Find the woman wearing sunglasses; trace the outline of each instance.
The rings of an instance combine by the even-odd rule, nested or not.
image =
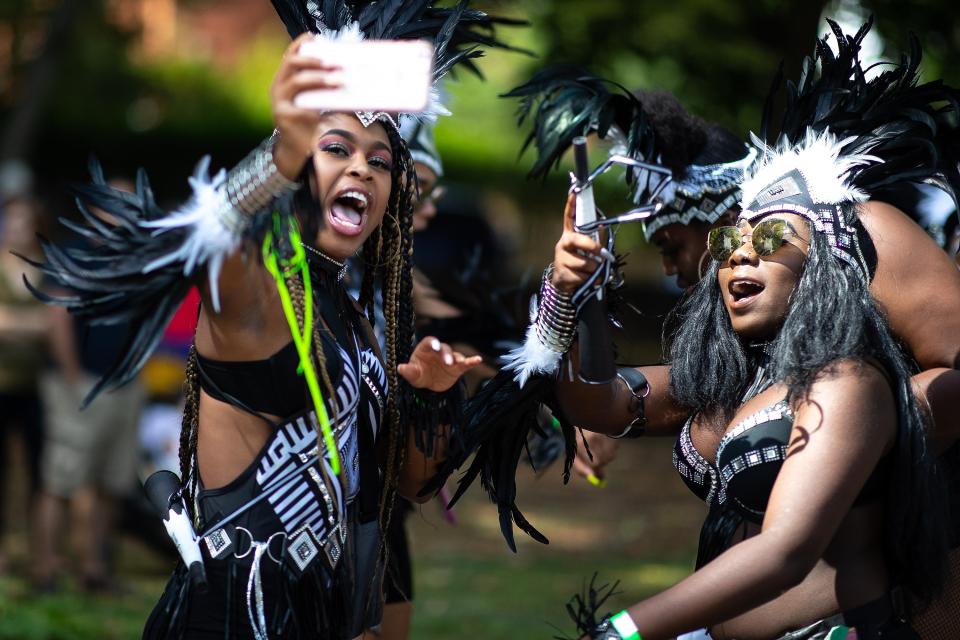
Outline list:
[[[696,573],[668,590],[598,622],[594,600],[580,613],[578,628],[590,638],[666,638],[708,627],[710,638],[816,639],[846,637],[846,628],[855,628],[858,638],[918,638],[909,621],[921,602],[938,594],[946,560],[946,508],[927,436],[931,415],[913,392],[914,360],[955,363],[958,334],[919,335],[918,328],[931,320],[916,307],[905,315],[894,282],[919,283],[944,295],[929,302],[932,315],[953,303],[957,274],[939,268],[945,257],[939,250],[913,256],[917,269],[910,270],[896,240],[916,241],[893,208],[870,199],[887,185],[921,173],[947,187],[957,181],[942,135],[956,128],[943,120],[949,113],[930,108],[929,86],[914,87],[915,65],[894,65],[891,74],[866,82],[858,71],[857,50],[866,28],[851,39],[838,31],[841,49],[824,61],[825,40],[818,50],[825,80],[800,83],[772,150],[759,142],[762,160],[742,185],[742,210],[735,224],[712,230],[707,243],[712,263],[701,283],[682,301],[668,339],[669,368],[645,368],[646,389],[625,379],[592,387],[560,377],[558,399],[572,422],[599,431],[676,435],[676,420],[683,422],[674,451],[675,466],[684,481],[710,508],[701,536]],[[596,268],[600,245],[575,230],[570,205],[549,281],[559,297],[575,291]],[[906,107],[930,113],[932,126],[911,123]],[[838,114],[841,136],[832,134],[829,114]],[[839,77],[845,77],[843,92],[824,91]],[[906,354],[894,334],[911,336]],[[941,449],[951,440],[937,425]],[[931,285],[929,265],[941,280]],[[914,155],[923,146],[939,152]],[[919,292],[901,290],[900,296],[912,298]]]
[[[835,138],[827,133],[786,154],[769,157],[744,187],[744,209],[735,225],[712,230],[708,248],[713,261],[704,279],[678,310],[682,321],[671,339],[669,385],[674,401],[691,411],[675,446],[675,464],[683,480],[710,508],[702,533],[697,572],[671,589],[635,605],[590,630],[594,638],[666,638],[707,626],[713,638],[823,638],[835,627],[855,627],[859,638],[913,638],[901,588],[917,595],[933,595],[945,554],[925,433],[927,421],[912,393],[908,366],[869,290],[869,272],[854,231],[857,204],[866,195],[850,188]],[[581,254],[599,254],[599,247],[568,224],[555,256],[553,283],[560,292],[571,291],[596,264]],[[611,388],[612,404],[621,405],[624,425],[638,413],[634,395],[619,386]],[[603,421],[591,411],[562,402],[569,395],[561,390],[560,401],[576,423],[592,427]],[[656,431],[664,399],[654,392],[645,399],[648,431]],[[838,170],[826,179],[807,169],[828,162]]]

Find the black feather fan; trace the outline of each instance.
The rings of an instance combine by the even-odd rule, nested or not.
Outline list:
[[[39,238],[47,262],[30,262],[58,287],[69,290],[71,294],[63,297],[49,294],[26,282],[32,293],[44,302],[63,306],[76,317],[93,325],[127,324],[130,328],[117,360],[84,399],[84,407],[103,389],[121,386],[135,377],[160,341],[165,328],[193,284],[183,274],[183,262],[174,262],[153,270],[145,277],[147,265],[176,251],[183,243],[188,230],[180,227],[158,235],[141,224],[146,221],[156,220],[167,214],[157,206],[144,170],[137,172],[136,193],[122,192],[107,185],[97,160],[90,160],[91,183],[74,186],[77,203],[86,225],[81,225],[65,220],[60,221],[85,239],[91,246],[90,250],[62,248],[44,238]],[[105,212],[108,216],[93,214],[92,208]]]

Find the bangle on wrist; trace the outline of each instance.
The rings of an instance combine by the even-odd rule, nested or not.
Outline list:
[[[552,284],[553,265],[549,265],[545,271],[541,285],[536,323],[536,331],[539,341],[546,347],[558,353],[563,353],[569,350],[573,340],[577,324],[576,310],[571,301],[570,296],[559,291]]]
[[[277,197],[297,190],[300,186],[298,182],[287,179],[279,170],[274,161],[273,151],[276,140],[276,132],[256,148],[228,173],[223,188],[226,206],[220,217],[226,227],[236,230],[246,226],[246,219],[269,207]]]
[[[623,640],[643,640],[636,625],[626,610],[623,610],[610,619],[611,625]]]

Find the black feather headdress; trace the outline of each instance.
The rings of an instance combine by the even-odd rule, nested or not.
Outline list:
[[[528,176],[542,178],[558,166],[562,157],[572,146],[574,138],[596,133],[599,138],[614,143],[615,152],[640,160],[656,158],[655,136],[646,119],[641,102],[627,89],[614,82],[595,76],[575,66],[553,66],[539,71],[526,83],[506,93],[504,97],[519,99],[518,123],[522,128],[529,121],[531,129],[522,147],[522,152],[534,145],[537,156]]]
[[[497,48],[530,53],[508,45],[496,36],[496,26],[525,26],[525,21],[492,15],[469,7],[469,0],[458,0],[454,6],[439,8],[434,0],[381,0],[361,1],[335,0],[271,0],[292,39],[307,31],[330,38],[426,40],[433,44],[435,52],[433,79],[435,84],[455,66],[460,66],[481,77],[481,73],[474,60],[483,55],[482,48]],[[439,95],[435,92],[432,106],[427,110],[427,114],[446,114],[445,110],[439,103]]]
[[[736,203],[739,197],[737,186],[755,157],[755,153],[720,126],[708,124],[686,112],[674,97],[664,92],[634,93],[616,82],[595,76],[577,67],[559,65],[540,70],[526,83],[503,95],[519,99],[518,124],[532,128],[521,150],[534,146],[537,156],[529,176],[543,177],[558,165],[562,157],[570,148],[575,137],[595,133],[599,139],[610,143],[609,154],[625,156],[635,160],[662,164],[673,172],[670,184],[662,185],[663,175],[644,170],[627,169],[627,177],[636,205],[655,198],[663,207],[643,224],[648,240],[658,228],[671,223],[689,224],[693,219],[712,223]],[[651,117],[650,106],[644,107],[644,101],[654,101],[656,118]],[[683,148],[673,129],[682,128]]]
[[[912,36],[910,51],[901,55],[899,63],[882,63],[883,70],[868,80],[869,69],[864,69],[859,59],[862,42],[872,25],[871,19],[853,35],[846,35],[834,21],[827,21],[837,41],[837,52],[832,50],[826,37],[818,40],[813,57],[805,58],[798,82],[786,82],[784,111],[775,125],[772,105],[783,78],[777,77],[766,106],[759,136],[753,137],[762,157],[742,186],[744,218],[752,221],[771,211],[791,211],[807,218],[816,229],[828,235],[835,256],[870,276],[857,240],[856,221],[843,219],[840,204],[878,198],[920,181],[937,186],[956,202],[960,181],[959,93],[939,80],[920,84],[919,71],[921,52],[918,40]]]

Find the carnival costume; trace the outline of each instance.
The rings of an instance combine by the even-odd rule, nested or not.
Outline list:
[[[524,150],[533,143],[538,156],[530,173],[531,177],[544,177],[550,169],[556,167],[576,136],[592,133],[608,144],[608,157],[625,156],[639,161],[656,163],[672,170],[672,180],[664,181],[661,174],[642,169],[627,169],[626,176],[634,203],[640,205],[653,199],[662,206],[642,221],[647,241],[660,229],[674,223],[686,225],[696,221],[711,224],[739,203],[739,183],[756,158],[756,150],[744,144],[739,158],[726,161],[716,160],[711,143],[725,135],[723,128],[691,119],[691,124],[700,129],[696,148],[681,152],[670,148],[669,128],[677,123],[656,121],[644,107],[645,98],[662,98],[653,93],[631,92],[616,82],[595,76],[578,67],[559,65],[541,70],[526,83],[508,92],[505,96],[520,99],[520,125],[532,116],[532,130],[525,141]]]
[[[857,56],[869,23],[851,38],[828,20],[839,44],[835,55],[824,38],[818,41],[814,58],[805,59],[800,82],[788,85],[787,107],[777,127],[773,125],[769,98],[760,137],[752,138],[760,158],[743,181],[740,220],[753,223],[753,246],[758,255],[768,255],[785,241],[785,229],[760,219],[773,212],[793,213],[807,219],[812,234],[824,237],[830,252],[842,266],[867,286],[876,270],[876,252],[856,213],[856,205],[889,193],[907,183],[931,183],[955,200],[960,181],[957,162],[957,92],[939,81],[918,85],[919,47],[915,39],[900,63],[868,80]],[[744,522],[761,523],[774,481],[786,456],[793,419],[792,407],[785,399],[749,415],[725,432],[712,463],[697,451],[690,437],[691,418],[684,426],[674,449],[674,464],[686,484],[711,507],[701,534],[698,569],[733,545],[733,535]],[[902,409],[896,447],[875,468],[854,502],[854,506],[886,498],[891,501],[885,521],[885,555],[895,581],[911,581],[910,550],[897,547],[897,535],[910,530],[917,518],[936,519],[936,514],[919,512],[905,492],[914,469],[909,460],[924,456],[922,438],[906,434]],[[782,639],[805,640],[845,637],[847,627],[855,627],[859,638],[916,638],[906,622],[909,607],[896,582],[888,596],[782,635]],[[591,585],[567,606],[579,630],[593,638],[638,638],[637,627],[626,613],[597,616],[612,588]],[[788,355],[777,342],[755,350],[752,380],[728,370],[709,370],[707,378],[745,383],[741,404],[783,378],[783,372],[792,370],[782,361]],[[720,260],[741,246],[743,239],[733,226],[712,230],[709,241],[710,253]],[[701,350],[674,351],[674,359],[693,361],[701,357]],[[901,404],[912,394],[909,384],[898,383],[895,389]],[[829,306],[834,302],[824,298],[816,303]]]
[[[610,144],[608,161],[590,179],[613,166],[624,165],[635,209],[593,225],[613,228],[621,222],[641,221],[647,238],[668,224],[713,223],[739,201],[738,185],[757,154],[745,144],[736,160],[718,161],[709,143],[730,134],[715,126],[703,126],[701,145],[689,163],[680,160],[666,148],[657,124],[644,112],[642,100],[622,86],[571,66],[554,66],[538,72],[530,81],[504,95],[520,100],[519,124],[532,124],[523,149],[533,145],[538,153],[528,176],[543,179],[578,137],[593,134]],[[576,444],[574,432],[551,394],[551,379],[558,375],[562,355],[573,342],[572,328],[579,309],[599,290],[605,290],[612,326],[619,326],[614,316],[620,279],[616,260],[609,260],[596,281],[574,296],[564,296],[552,288],[546,275],[531,313],[538,319],[530,326],[525,344],[507,356],[508,366],[466,406],[463,432],[467,448],[449,458],[444,470],[448,474],[476,448],[480,451],[462,479],[457,498],[478,475],[500,510],[502,532],[510,547],[514,549],[510,521],[544,544],[547,539],[524,519],[515,503],[516,491],[512,473],[523,454],[526,433],[543,436],[535,417],[547,411],[565,436],[567,463],[563,471],[566,480]],[[623,367],[616,372],[633,391],[639,406],[646,392],[646,381],[633,368]],[[635,423],[620,436],[625,437],[642,433],[643,418],[639,414]],[[504,434],[502,438],[490,437],[492,432]]]
[[[122,356],[84,401],[133,379],[154,350],[167,323],[190,288],[205,278],[214,312],[219,310],[218,277],[226,256],[245,250],[274,276],[293,340],[266,361],[219,362],[192,352],[188,369],[188,396],[181,441],[182,489],[169,497],[170,513],[186,508],[193,528],[179,539],[200,548],[208,590],[184,562],[179,563],[145,630],[145,637],[353,638],[379,621],[382,521],[388,518],[408,426],[417,429],[417,443],[429,454],[440,423],[449,421],[449,400],[439,394],[416,391],[396,374],[397,364],[408,361],[413,345],[410,263],[413,245],[409,228],[415,188],[412,161],[396,122],[414,115],[357,112],[362,125],[383,124],[394,157],[389,205],[398,224],[379,226],[365,244],[359,303],[341,285],[346,266],[302,242],[294,211],[314,210],[309,190],[281,175],[273,161],[271,137],[231,171],[208,176],[209,159],[201,162],[190,182],[194,194],[189,203],[170,214],[157,206],[144,171],[139,171],[135,194],[109,188],[97,164],[91,165],[92,183],[77,187],[78,205],[87,225],[63,223],[99,246],[95,252],[66,251],[44,240],[45,263],[38,266],[55,282],[77,293],[56,299],[34,289],[36,295],[92,323],[107,325],[129,320],[133,327]],[[434,81],[459,64],[479,74],[474,62],[484,46],[507,47],[495,37],[494,26],[518,22],[489,16],[462,3],[443,9],[421,0],[365,2],[273,0],[291,37],[308,31],[330,39],[426,39],[435,46]],[[196,470],[197,402],[200,391],[267,421],[272,431],[251,465],[223,488],[205,489]],[[366,318],[373,318],[374,280],[385,282],[378,295],[386,317],[385,362]],[[426,118],[448,113],[433,95]],[[92,206],[111,214],[110,223],[91,213]]]

